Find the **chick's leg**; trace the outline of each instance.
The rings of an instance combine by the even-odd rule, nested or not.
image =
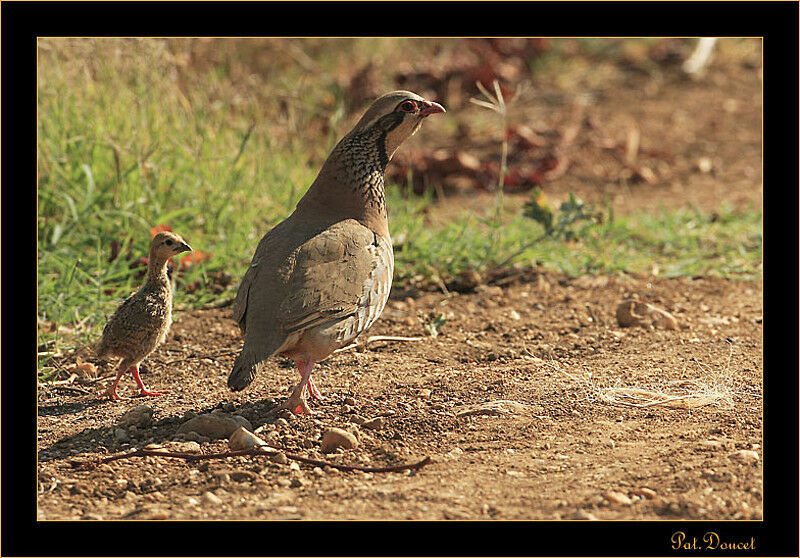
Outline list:
[[[126,400],[130,398],[120,396],[116,390],[121,377],[127,371],[127,367],[123,366],[118,370],[117,375],[114,382],[107,389],[104,393],[102,397],[107,398],[114,400]]]
[[[139,387],[141,395],[150,396],[159,396],[164,394],[164,392],[156,391],[150,391],[143,382],[139,374],[139,363],[132,365],[131,369],[134,379]]]

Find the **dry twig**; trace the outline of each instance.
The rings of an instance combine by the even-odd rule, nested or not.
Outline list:
[[[345,465],[311,458],[287,452],[285,448],[265,444],[258,447],[241,450],[202,454],[183,452],[173,452],[154,449],[139,448],[132,451],[108,457],[83,461],[71,459],[70,463],[73,467],[94,468],[100,465],[119,460],[137,457],[165,457],[181,459],[189,461],[200,460],[222,459],[233,457],[249,455],[254,456],[260,455],[267,456],[273,455],[277,451],[283,452],[288,459],[322,467],[326,466],[347,471],[358,471],[379,473],[386,472],[398,472],[406,470],[417,470],[431,462],[430,457],[425,458],[419,462],[392,466],[378,467],[368,467],[356,465]],[[276,451],[268,451],[264,448],[269,448]]]

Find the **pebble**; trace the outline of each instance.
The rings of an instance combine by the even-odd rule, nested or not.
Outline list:
[[[240,426],[244,426],[248,431],[252,430],[252,426],[248,420],[238,415],[231,415],[220,412],[214,412],[210,414],[199,415],[184,423],[178,428],[177,433],[182,433],[190,440],[188,433],[193,432],[211,439],[220,439],[229,438]]]
[[[351,422],[357,425],[360,425],[364,423],[366,419],[363,417],[359,415],[353,415],[350,419]]]
[[[189,441],[193,441],[200,444],[209,442],[212,440],[208,437],[193,431],[190,431],[185,433],[181,433],[182,439]]]
[[[117,421],[117,426],[121,428],[126,428],[132,426],[144,428],[151,424],[154,412],[152,408],[147,405],[141,405],[130,410],[123,414]]]
[[[597,520],[597,517],[583,509],[579,509],[572,515],[572,519],[581,520]]]
[[[350,449],[354,449],[358,447],[358,439],[351,433],[339,428],[331,428],[323,434],[320,448],[323,453],[329,453],[339,448]]]
[[[383,418],[379,416],[362,422],[360,426],[364,428],[376,430],[380,429],[383,425]]]
[[[115,438],[121,441],[124,441],[129,439],[129,435],[127,430],[122,428],[115,428],[114,433]]]
[[[253,481],[258,476],[254,472],[241,469],[229,471],[229,476],[233,481],[238,482]]]
[[[209,505],[218,506],[222,505],[222,500],[218,496],[211,492],[207,490],[202,496],[202,501]]]
[[[610,491],[603,495],[604,499],[611,504],[616,505],[631,505],[633,502],[628,496],[620,492],[614,491]]]
[[[270,462],[271,461],[278,464],[285,465],[289,463],[289,460],[287,456],[283,453],[279,452],[274,455],[270,458]]]
[[[753,464],[758,462],[760,458],[757,452],[750,450],[740,450],[728,455],[729,459],[742,463],[749,464]]]
[[[191,453],[201,453],[201,448],[198,442],[194,441],[170,441],[159,444],[152,444],[146,448],[156,451],[172,452]]]
[[[245,428],[241,426],[234,431],[229,440],[229,448],[234,451],[250,449],[258,446],[262,446],[266,444],[266,442]]]
[[[700,157],[696,163],[696,167],[700,172],[705,174],[711,172],[712,168],[713,168],[713,164],[712,160],[708,157]]]
[[[636,495],[641,496],[647,499],[652,499],[656,498],[657,494],[654,490],[644,487],[640,487],[642,488],[635,489],[632,494]]]
[[[343,403],[347,405],[354,406],[356,405],[356,402],[354,398],[350,397],[345,397],[343,401]]]
[[[700,449],[708,451],[712,451],[720,449],[723,447],[723,443],[717,440],[705,440],[700,442]]]

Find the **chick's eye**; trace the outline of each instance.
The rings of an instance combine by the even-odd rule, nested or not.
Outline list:
[[[165,241],[165,244],[168,246],[172,246],[173,244],[173,240],[169,239]]]
[[[407,100],[408,101],[404,101],[399,107],[399,110],[405,112],[412,112],[416,109],[416,105],[413,101]]]

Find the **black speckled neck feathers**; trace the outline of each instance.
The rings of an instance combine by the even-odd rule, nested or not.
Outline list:
[[[353,218],[388,239],[389,235],[384,189],[384,175],[389,159],[386,148],[386,135],[403,120],[392,115],[387,115],[368,128],[351,132],[338,143],[329,157],[309,190],[297,205],[297,210],[311,211],[323,218],[329,218],[332,213],[337,218]]]

